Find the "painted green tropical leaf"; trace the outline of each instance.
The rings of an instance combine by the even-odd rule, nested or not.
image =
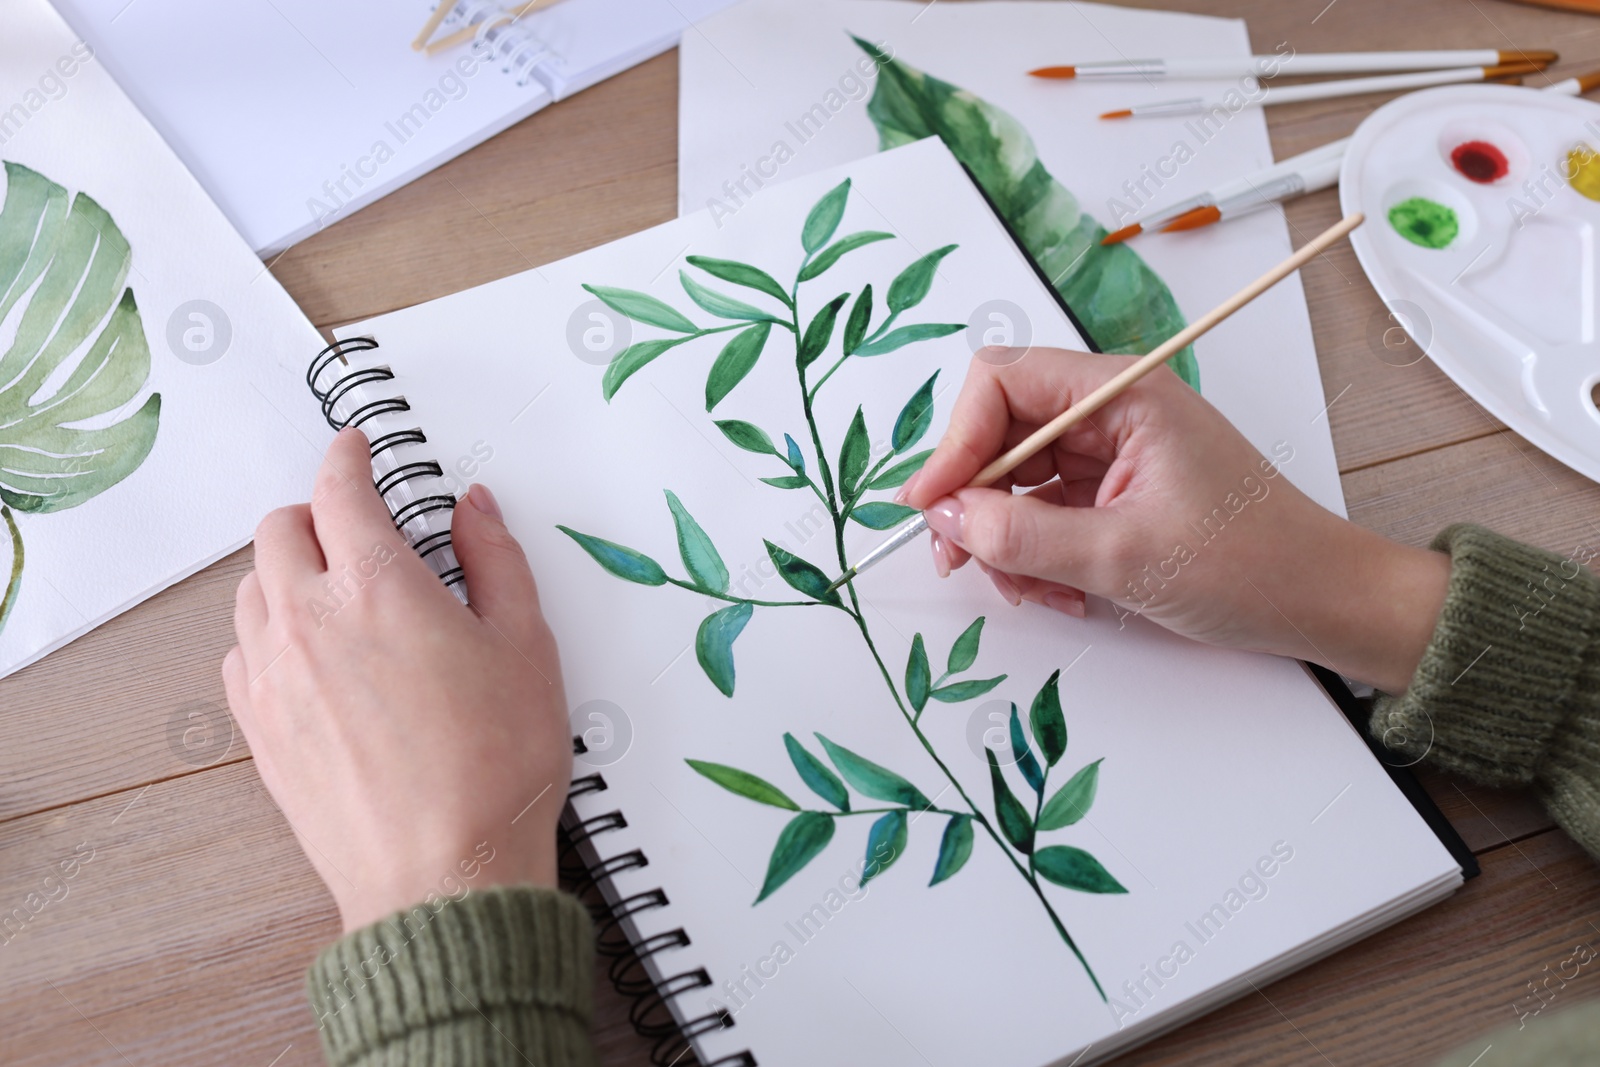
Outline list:
[[[1038,818],[1038,830],[1045,831],[1059,829],[1076,823],[1084,817],[1092,805],[1097,791],[1098,769],[1103,759],[1088,764],[1072,776],[1044,805]]]
[[[970,93],[886,55],[870,43],[858,38],[856,43],[877,61],[879,73],[867,112],[878,130],[882,150],[937,135],[969,171],[1096,344],[1107,353],[1144,354],[1183,328],[1185,322],[1169,289],[1128,244],[1100,246],[1105,229],[1080,209],[1077,199],[1045,169],[1025,128],[1009,114]],[[1189,385],[1199,388],[1199,372],[1191,349],[1185,349],[1169,363]]]
[[[762,455],[777,455],[776,449],[767,433],[751,423],[740,420],[721,420],[714,423],[730,442],[743,450]]]
[[[926,463],[933,453],[933,449],[929,449],[918,453],[886,469],[869,483],[868,488],[872,490],[879,490],[897,487],[903,484]]]
[[[714,593],[726,592],[729,581],[728,571],[712,541],[671,490],[666,490],[665,494],[674,520],[681,557],[690,576],[701,588]]]
[[[815,812],[803,812],[792,819],[782,830],[772,852],[764,882],[755,903],[760,903],[797,873],[827,846],[834,833],[834,818],[826,814]]]
[[[786,461],[797,474],[804,474],[806,469],[803,454],[799,446],[793,437],[785,432],[784,437],[787,454]]]
[[[947,336],[965,329],[965,324],[945,323],[918,323],[894,328],[879,339],[862,344],[853,354],[862,357],[871,357],[885,354],[911,343]]]
[[[888,530],[917,515],[916,509],[890,502],[880,501],[857,505],[850,513],[850,518],[862,525],[874,530]]]
[[[692,334],[698,332],[699,328],[679,311],[657,298],[638,291],[584,283],[582,287],[613,309],[633,320],[676,332]]]
[[[764,320],[736,333],[720,352],[709,373],[705,388],[706,411],[709,412],[739,384],[753,368],[761,355],[771,330],[771,323]]]
[[[698,306],[716,317],[735,320],[764,321],[769,323],[780,321],[767,312],[704,286],[684,271],[680,270],[680,282],[686,293]]]
[[[1060,672],[1058,668],[1049,678],[1034,699],[1030,711],[1030,726],[1048,765],[1053,767],[1063,756],[1068,744],[1068,733],[1060,701],[1059,690]]]
[[[1007,841],[1020,852],[1030,853],[1033,847],[1034,827],[1026,810],[1012,792],[1006,782],[993,750],[984,748],[990,770],[997,820]]]
[[[867,469],[870,457],[870,442],[865,424],[863,407],[858,406],[842,442],[838,466],[840,491],[847,499],[853,495],[858,483]]]
[[[897,418],[892,431],[891,444],[896,454],[901,454],[921,440],[931,426],[933,410],[933,387],[940,372],[936,372],[921,386],[903,408]]]
[[[6,197],[0,213],[0,323],[21,308],[14,337],[0,361],[0,513],[12,546],[10,573],[0,604],[1,629],[19,595],[25,556],[20,529],[11,512],[44,514],[73,508],[117,484],[139,467],[155,443],[162,397],[153,393],[128,417],[95,429],[72,428],[73,423],[102,419],[130,403],[147,383],[151,358],[133,290],[123,286],[131,266],[132,250],[111,216],[92,198],[80,192],[70,203],[64,187],[23,165],[6,162]]]
[[[980,616],[959,635],[952,647],[947,660],[947,673],[952,675],[967,670],[974,664],[979,651],[982,631],[987,617]]]
[[[842,349],[845,354],[854,354],[861,345],[866,336],[872,313],[872,287],[870,283],[864,286],[851,308],[842,338]]]
[[[690,336],[667,339],[658,339],[634,343],[616,355],[607,366],[602,377],[602,397],[609,402],[628,378],[669,350],[695,338]]]
[[[851,179],[847,178],[824,195],[813,207],[803,225],[801,238],[803,248],[808,255],[814,254],[825,245],[835,232],[844,213],[851,183]]]
[[[1120,894],[1128,892],[1101,864],[1097,859],[1087,852],[1070,846],[1051,846],[1040,850],[1033,856],[1034,866],[1040,875],[1056,885],[1085,892],[1101,894]]]
[[[774,785],[755,775],[733,767],[713,762],[685,759],[686,763],[698,773],[731,792],[760,803],[798,812],[800,806]]]
[[[703,620],[697,631],[696,642],[697,659],[706,675],[724,696],[732,697],[735,686],[735,667],[732,654],[732,645],[750,619],[753,609],[747,601],[720,609]]]
[[[930,694],[933,699],[946,703],[957,703],[973,699],[990,691],[1004,681],[1007,676],[1003,674],[994,678],[962,681],[939,687]]]
[[[559,523],[557,528],[577,542],[597,563],[614,576],[643,585],[660,586],[666,584],[667,576],[658,563],[649,557],[631,548],[606,540],[576,531]]]
[[[901,776],[833,742],[817,732],[817,737],[835,766],[847,782],[867,797],[906,806],[918,812],[933,805],[917,787]]]
[[[950,244],[923,255],[909,265],[894,279],[889,288],[886,302],[891,313],[898,314],[918,304],[928,295],[940,261],[958,246]]]
[[[789,295],[780,284],[767,273],[755,267],[741,262],[694,255],[685,258],[688,263],[724,281],[759,291],[771,296],[788,306],[790,302]]]
[[[862,231],[844,237],[830,245],[806,265],[799,275],[799,280],[803,282],[811,280],[828,270],[844,255],[853,250],[880,241],[893,238],[892,234],[876,231]]]
[[[800,475],[789,475],[785,476],[765,477],[758,479],[764,483],[782,489],[792,490],[806,488],[810,483],[807,477]]]
[[[943,834],[933,875],[929,887],[947,880],[962,869],[971,855],[974,843],[974,835],[971,816],[965,815],[951,816]]]
[[[807,325],[797,350],[797,364],[802,370],[815,362],[827,348],[832,336],[838,314],[849,294],[844,292],[822,307]]]
[[[1044,785],[1044,774],[1032,752],[1022,728],[1016,704],[1010,704],[1009,737],[1017,765],[1028,785],[1037,793],[1042,793]]]
[[[830,580],[819,568],[807,561],[795,556],[770,541],[764,541],[768,554],[784,581],[799,592],[818,601],[838,606],[842,604],[838,591],[829,591]]]
[[[922,635],[918,632],[913,638],[905,675],[905,688],[908,701],[916,712],[922,712],[928,699],[931,681],[931,671]]]
[[[907,841],[907,816],[905,810],[896,810],[887,813],[875,820],[870,830],[866,848],[866,859],[859,885],[863,886],[889,868],[904,851]]]
[[[803,747],[793,735],[785,732],[784,742],[792,762],[804,783],[818,796],[841,811],[848,813],[850,809],[849,796],[843,783],[826,764]]]

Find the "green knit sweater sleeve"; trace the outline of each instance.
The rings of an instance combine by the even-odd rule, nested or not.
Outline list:
[[[1593,855],[1600,857],[1600,583],[1585,567],[1598,553],[1586,547],[1564,556],[1524,545],[1475,525],[1453,525],[1440,533],[1431,546],[1452,556],[1449,591],[1430,643],[1406,694],[1377,700],[1372,719],[1373,734],[1398,751],[1488,786],[1531,787],[1560,826]]]
[[[328,1063],[334,1067],[519,1067],[526,1064],[590,1066],[596,1062],[590,1032],[594,936],[587,912],[576,899],[555,889],[515,886],[474,891],[459,900],[434,899],[353,932],[326,948],[310,969],[306,983]]]

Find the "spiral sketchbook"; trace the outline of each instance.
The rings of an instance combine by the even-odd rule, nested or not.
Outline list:
[[[689,1045],[704,1064],[1046,1065],[1096,1062],[1448,896],[1464,872],[1323,689],[1296,662],[1199,646],[1097,600],[1084,621],[1002,601],[972,566],[939,581],[923,547],[903,551],[831,595],[826,581],[906,514],[891,496],[936,441],[996,306],[1027,326],[1034,346],[1084,347],[1079,330],[944,144],[932,138],[777,186],[726,218],[701,212],[550,265],[342,329],[307,374],[331,425],[359,425],[373,442],[374,472],[401,529],[444,580],[464,586],[448,545],[450,507],[471,480],[491,485],[531,559],[562,655],[577,761],[566,823],[573,848],[609,904],[600,943],[659,1064],[682,1062]],[[1282,364],[1250,367],[1258,392],[1234,382],[1225,408],[1263,452],[1211,518],[1214,538],[1287,479],[1327,500],[1337,494],[1337,471],[1298,448],[1312,414],[1290,402]],[[1201,388],[1234,371],[1201,365]]]
[[[206,188],[251,246],[264,256],[280,251],[398,188],[548,105],[674,46],[688,25],[723,6],[728,0],[567,0],[510,22],[494,0],[440,0],[454,5],[437,36],[481,26],[474,43],[426,57],[409,47],[434,6],[429,0],[339,0],[238,0],[228,3],[176,0],[128,4],[127,0],[55,0],[59,9]]]

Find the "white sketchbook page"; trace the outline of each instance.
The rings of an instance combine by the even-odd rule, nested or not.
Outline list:
[[[680,36],[696,22],[724,8],[732,0],[564,0],[523,20],[533,34],[552,49],[554,57],[544,70],[557,99],[562,99],[677,45]]]
[[[133,249],[125,284],[134,293],[152,358],[147,387],[123,410],[131,415],[152,391],[161,395],[160,425],[151,454],[126,479],[76,507],[48,514],[17,514],[26,552],[20,597],[0,637],[0,674],[12,671],[245,543],[267,510],[306,497],[328,429],[305,399],[304,367],[323,342],[191,176],[97,62],[69,64],[73,75],[63,78],[57,60],[73,58],[74,35],[43,0],[10,5],[0,45],[0,101],[22,101],[28,117],[0,138],[0,158],[30,167],[65,187],[69,195],[87,193],[108,212]],[[225,319],[232,339],[215,361],[200,365],[180,359],[170,338],[176,323],[177,346],[188,354],[182,332],[205,324],[188,318],[183,306],[196,299],[210,302],[214,345]],[[0,324],[0,351],[17,336],[18,311]],[[10,539],[0,535],[0,574],[10,573]]]
[[[1041,343],[1072,345],[1075,334],[940,143],[929,140],[776,188],[720,226],[701,212],[578,256],[340,331],[376,336],[434,456],[447,468],[490,452],[471,475],[494,488],[540,579],[542,604],[561,642],[567,697],[581,733],[597,700],[614,706],[607,752],[578,760],[576,774],[601,771],[610,788],[575,802],[584,818],[621,809],[630,827],[594,839],[602,856],[642,848],[650,865],[615,880],[620,895],[664,886],[672,906],[639,917],[643,934],[685,927],[693,946],[656,957],[668,975],[705,965],[721,991],[744,967],[776,969],[726,1031],[703,1040],[705,1059],[751,1047],[762,1064],[1045,1065],[1117,1031],[1117,1025],[997,847],[980,833],[969,865],[943,886],[927,888],[944,819],[918,818],[903,858],[803,942],[788,927],[861,867],[868,820],[848,819],[823,853],[761,906],[751,906],[787,812],[734,797],[688,769],[685,757],[731,764],[767,778],[805,806],[820,808],[787,761],[780,735],[789,730],[815,750],[814,730],[905,775],[942,805],[955,803],[933,763],[908,733],[852,623],[826,608],[758,609],[734,649],[738,680],[731,700],[716,693],[695,660],[695,627],[719,602],[678,588],[632,585],[604,573],[555,524],[629,544],[683,575],[663,488],[673,489],[720,549],[735,588],[754,598],[787,599],[793,593],[761,566],[767,537],[831,569],[828,535],[808,532],[812,500],[755,481],[785,471],[776,459],[741,452],[720,437],[704,411],[703,380],[718,346],[707,338],[667,353],[603,403],[600,368],[575,357],[571,330],[586,327],[584,282],[643,289],[704,320],[678,289],[676,268],[689,253],[740,259],[791,278],[801,259],[797,232],[810,204],[847,173],[855,184],[840,232],[881,228],[899,237],[855,251],[801,293],[806,314],[835,292],[883,282],[920,251],[956,241],[915,321],[961,321],[978,302],[1003,293],[1034,318]],[[937,671],[957,634],[980,613],[989,619],[973,676],[1011,675],[991,696],[1027,703],[1050,672],[1060,667],[1070,742],[1060,775],[1103,757],[1098,798],[1087,818],[1050,839],[1090,850],[1131,891],[1121,896],[1049,891],[1110,993],[1188,941],[1195,955],[1128,1023],[1139,1023],[1341,925],[1454,876],[1457,867],[1326,697],[1294,662],[1203,648],[1131,619],[1126,631],[1099,601],[1086,622],[1004,604],[974,567],[939,582],[920,544],[899,553],[858,581],[868,621],[894,678],[902,675],[912,633],[924,633]],[[961,333],[870,360],[851,360],[818,396],[819,423],[834,448],[858,402],[879,447],[904,399],[937,367],[943,381],[928,442],[939,435],[972,352]],[[777,330],[760,364],[715,413],[798,434],[802,429],[789,342]],[[984,701],[930,705],[922,720],[934,747],[981,807],[991,805],[986,762],[967,742],[969,724],[984,728]],[[1204,946],[1185,930],[1281,842],[1294,856]],[[852,527],[846,542],[852,556],[884,535]],[[678,1004],[686,1017],[706,1012],[705,992]],[[770,961],[781,941],[793,958]]]
[[[681,212],[735,203],[725,183],[740,183],[749,192],[867,155],[878,150],[878,136],[866,109],[873,87],[857,65],[865,56],[846,31],[877,43],[908,64],[970,91],[1014,115],[1030,132],[1044,165],[1107,230],[1119,227],[1111,199],[1135,206],[1122,184],[1146,182],[1145,205],[1165,206],[1273,161],[1262,109],[1241,110],[1205,142],[1182,120],[1102,121],[1097,114],[1139,101],[1221,93],[1229,83],[1176,81],[1045,82],[1024,72],[1048,64],[1147,56],[1248,55],[1250,46],[1244,21],[1088,4],[994,1],[928,5],[897,0],[746,0],[704,21],[684,38],[680,55],[679,198]],[[1254,301],[1250,315],[1225,322],[1195,344],[1204,392],[1260,449],[1286,439],[1298,450],[1288,476],[1319,503],[1343,516],[1345,510],[1302,284],[1296,274]],[[1132,246],[1166,282],[1191,322],[1288,255],[1292,244],[1281,211],[1269,209],[1199,233],[1139,237]],[[797,121],[818,103],[831,110],[827,121],[800,128]],[[1180,166],[1173,163],[1180,140],[1193,156]],[[776,167],[780,141],[792,157]],[[1150,179],[1159,166],[1174,175]],[[1296,234],[1294,246],[1313,235]]]

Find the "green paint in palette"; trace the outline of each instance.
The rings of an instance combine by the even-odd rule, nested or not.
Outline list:
[[[1459,223],[1455,212],[1447,206],[1421,196],[1404,200],[1391,207],[1388,213],[1388,221],[1397,233],[1412,243],[1422,247],[1437,250],[1447,248],[1459,234]]]

